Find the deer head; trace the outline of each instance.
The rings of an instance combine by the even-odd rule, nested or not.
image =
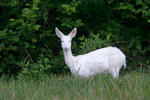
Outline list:
[[[59,37],[61,40],[61,45],[63,49],[63,50],[67,51],[67,50],[71,49],[71,43],[73,36],[74,38],[77,32],[77,28],[74,28],[68,35],[64,35],[56,26],[55,30],[57,37]]]

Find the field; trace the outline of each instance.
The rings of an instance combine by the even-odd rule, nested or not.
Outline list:
[[[74,78],[74,77],[70,75],[54,76],[55,75],[39,80],[35,80],[31,78],[24,78],[14,79],[6,80],[5,78],[1,78],[0,81],[0,100],[149,100],[150,98],[150,73],[146,72],[135,71],[131,72],[130,72],[119,75],[121,76],[117,79],[114,79],[109,75],[104,74],[95,76],[88,78],[82,79],[84,78]]]

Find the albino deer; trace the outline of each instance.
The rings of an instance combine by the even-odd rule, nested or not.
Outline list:
[[[71,42],[72,38],[76,35],[77,31],[77,28],[75,28],[68,34],[70,35],[64,35],[57,27],[55,28],[56,34],[61,40],[61,47],[62,45],[65,61],[66,63],[70,69],[71,73],[76,76],[83,77],[88,77],[99,73],[106,72],[110,73],[114,78],[119,77],[119,72],[122,66],[124,66],[125,69],[126,67],[126,58],[124,54],[118,48],[114,47],[107,47],[99,49],[83,55],[73,56],[71,50]]]

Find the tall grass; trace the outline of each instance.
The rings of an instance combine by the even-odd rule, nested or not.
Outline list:
[[[75,78],[69,75],[59,76],[51,76],[47,78],[41,80],[37,80],[25,78],[20,78],[17,80],[14,79],[6,80],[3,78],[0,79],[0,100],[140,100],[144,99],[145,100],[149,100],[150,98],[150,75],[149,73],[139,72],[133,72],[122,75],[118,79],[114,79],[110,76],[105,74],[99,75],[94,76],[89,78]]]

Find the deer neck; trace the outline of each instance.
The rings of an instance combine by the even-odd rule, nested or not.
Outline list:
[[[72,55],[71,48],[68,50],[63,50],[64,54],[65,61],[66,63],[69,67],[69,68],[73,67],[74,61],[74,56]]]

